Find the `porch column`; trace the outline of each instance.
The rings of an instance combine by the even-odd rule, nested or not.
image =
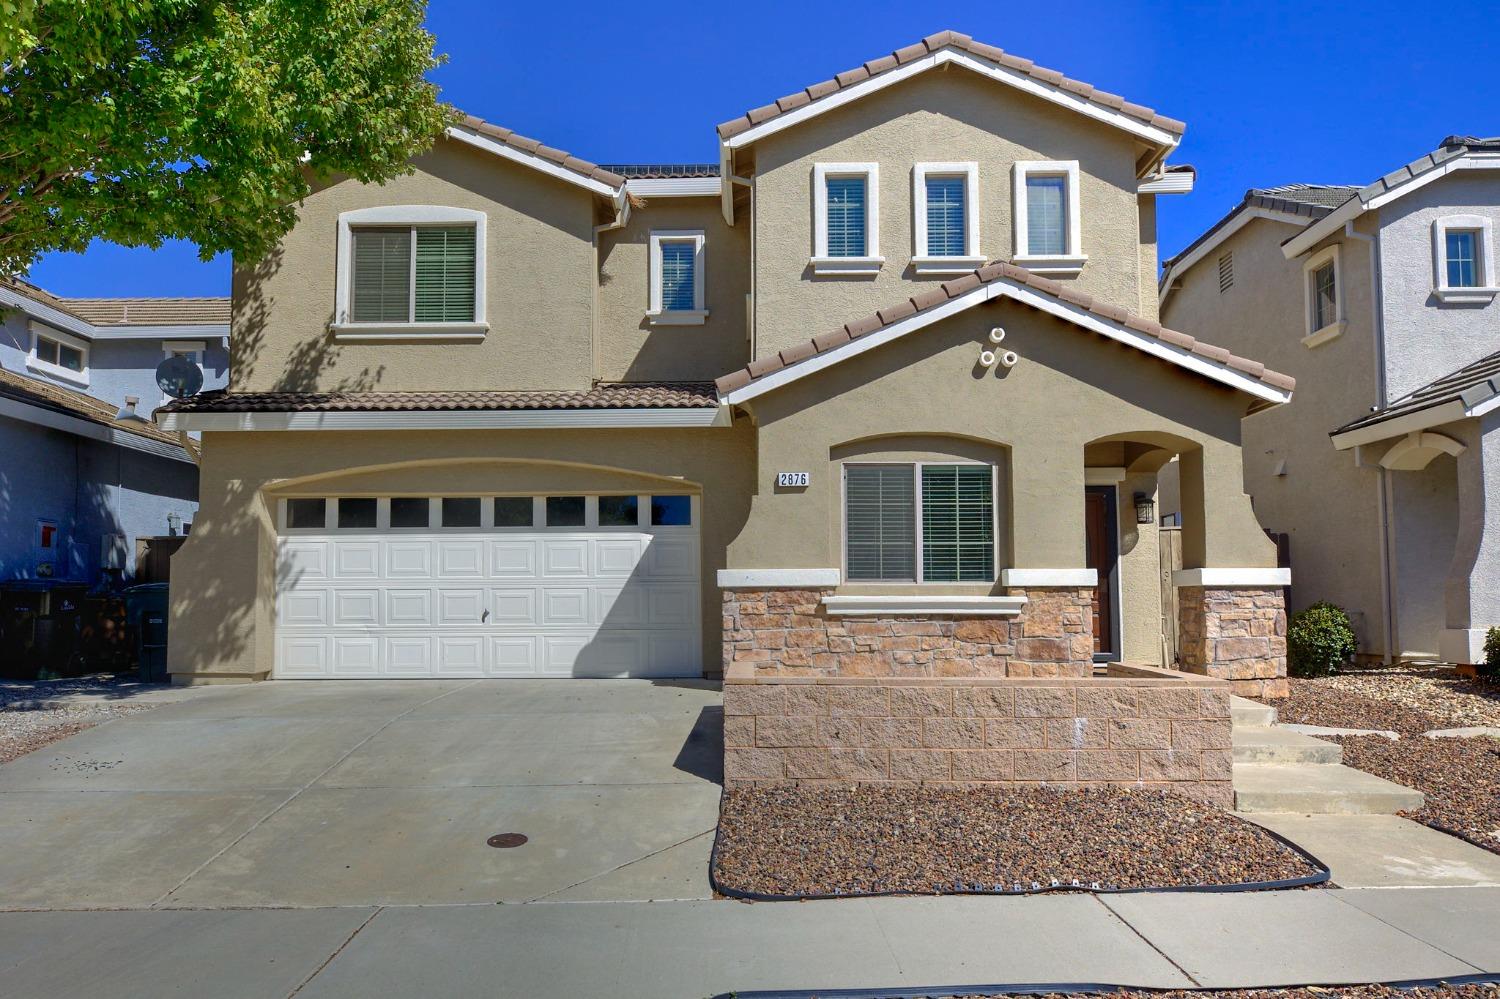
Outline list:
[[[1488,503],[1488,496],[1500,496],[1500,413],[1492,413],[1473,421],[1456,434],[1468,446],[1457,456],[1458,490],[1458,538],[1445,586],[1445,630],[1440,637],[1440,656],[1447,662],[1470,664],[1482,662],[1485,634],[1490,626],[1500,625],[1500,502]]]

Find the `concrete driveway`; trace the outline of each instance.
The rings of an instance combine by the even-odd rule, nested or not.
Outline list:
[[[0,776],[0,909],[288,907],[708,898],[707,864],[719,793],[722,719],[717,686],[691,681],[473,681],[276,682],[209,690],[183,701],[106,723],[4,765]],[[495,849],[487,838],[509,831],[530,837],[519,849]]]

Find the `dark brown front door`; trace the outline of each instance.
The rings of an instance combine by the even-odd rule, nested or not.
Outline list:
[[[1116,595],[1113,588],[1113,572],[1117,556],[1115,545],[1116,492],[1112,486],[1087,487],[1085,512],[1086,528],[1086,567],[1097,571],[1098,583],[1093,592],[1092,607],[1092,628],[1095,653],[1112,654],[1117,652],[1114,630]]]

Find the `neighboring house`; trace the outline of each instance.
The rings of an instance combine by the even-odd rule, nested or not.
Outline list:
[[[61,299],[23,281],[0,284],[0,482],[0,584],[42,586],[64,582],[113,587],[165,576],[167,555],[194,521],[199,488],[195,458],[179,435],[149,423],[150,412],[166,400],[155,382],[155,368],[171,353],[189,353],[204,369],[205,385],[218,388],[227,382],[228,299]]]
[[[275,255],[235,266],[231,387],[168,406],[161,427],[202,432],[204,507],[176,563],[170,668],[178,681],[421,676],[716,676],[733,663],[785,675],[1088,676],[1098,660],[1164,663],[1155,473],[1175,456],[1183,470],[1185,570],[1177,574],[1185,668],[1233,678],[1250,694],[1284,690],[1280,569],[1241,486],[1241,417],[1291,398],[1292,379],[1156,322],[1156,197],[1191,190],[1192,172],[1166,166],[1183,124],[957,33],[944,32],[720,125],[717,165],[600,167],[473,117],[455,125],[406,175],[379,187],[342,179],[310,195]]]
[[[1326,599],[1350,610],[1363,654],[1384,659],[1431,658],[1469,664],[1481,659],[1484,632],[1500,620],[1500,526],[1486,498],[1500,491],[1500,436],[1492,432],[1500,383],[1500,310],[1493,230],[1500,213],[1500,140],[1450,136],[1433,152],[1366,187],[1298,184],[1250,191],[1235,209],[1167,264],[1160,289],[1163,318],[1295,375],[1300,388],[1296,403],[1249,417],[1244,430],[1245,481],[1265,528],[1286,535],[1295,572],[1294,609]]]

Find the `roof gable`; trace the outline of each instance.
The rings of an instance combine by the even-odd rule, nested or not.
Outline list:
[[[523,136],[511,130],[467,114],[461,121],[447,129],[448,137],[580,186],[602,197],[618,202],[622,201],[626,178],[618,174],[566,152],[543,145],[540,141]]]
[[[717,126],[720,140],[728,149],[739,147],[929,69],[957,65],[1108,124],[1125,129],[1144,141],[1170,150],[1179,142],[1186,125],[1125,99],[980,42],[959,32],[945,31],[839,74]]]
[[[1289,401],[1295,382],[1292,377],[1267,369],[1264,365],[1120,309],[1008,263],[996,262],[791,348],[757,360],[718,379],[716,385],[722,401],[732,404],[743,402],[992,299],[1006,297],[1052,315],[1272,404]]]

